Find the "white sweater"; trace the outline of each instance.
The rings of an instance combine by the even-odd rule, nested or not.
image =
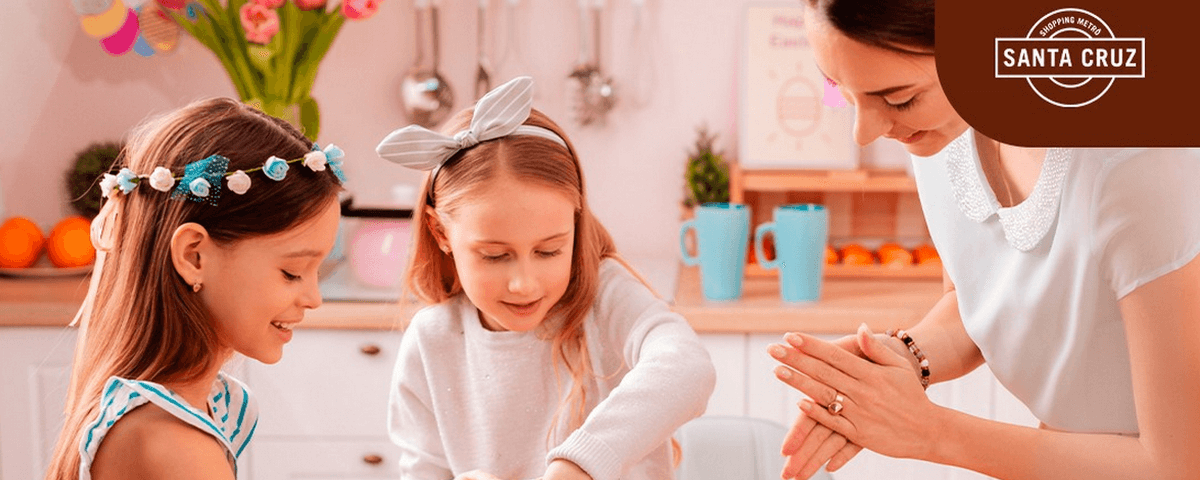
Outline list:
[[[595,376],[588,384],[587,417],[581,429],[567,431],[571,408],[567,406],[553,423],[560,404],[572,387],[571,375],[560,365],[556,376],[551,341],[530,332],[493,332],[483,328],[476,307],[463,295],[419,311],[404,334],[393,378],[389,412],[389,429],[392,440],[401,447],[401,478],[407,480],[445,480],[472,470],[482,470],[506,480],[517,480],[542,477],[549,462],[560,457],[576,463],[596,480],[673,479],[671,436],[679,426],[703,413],[715,382],[715,372],[709,355],[688,323],[613,259],[602,262],[597,296],[584,327]]]

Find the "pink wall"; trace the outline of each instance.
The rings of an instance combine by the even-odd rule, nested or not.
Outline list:
[[[620,102],[603,127],[579,127],[569,117],[566,76],[577,60],[577,7],[574,1],[520,0],[517,11],[524,69],[509,61],[492,78],[503,81],[521,73],[534,76],[538,86],[535,105],[564,126],[583,156],[592,207],[614,235],[620,249],[630,255],[675,256],[683,166],[697,126],[704,123],[721,133],[721,147],[735,152],[738,26],[745,0],[647,0],[641,37],[634,35],[635,8],[629,1],[609,2],[605,10],[603,66],[618,81]],[[47,229],[69,212],[62,178],[75,153],[93,141],[116,139],[140,120],[201,97],[236,94],[215,57],[189,37],[174,52],[154,57],[109,57],[81,28],[67,0],[18,0],[7,4],[9,23],[0,33],[0,141],[0,216],[26,215]],[[336,143],[348,151],[349,186],[359,199],[375,203],[387,201],[393,184],[415,184],[420,177],[376,158],[373,147],[389,131],[407,124],[397,95],[400,79],[414,61],[412,0],[386,0],[377,16],[364,22],[347,22],[323,64],[312,94],[322,105],[321,143]],[[441,0],[442,68],[456,95],[456,110],[469,106],[474,73],[476,1]],[[493,51],[505,44],[507,2],[491,0],[488,22]],[[863,164],[898,166],[905,160],[901,150],[887,146],[869,148]],[[645,79],[636,88],[629,83],[635,78]]]

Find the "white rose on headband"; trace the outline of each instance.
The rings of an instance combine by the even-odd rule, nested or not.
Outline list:
[[[162,192],[168,192],[174,187],[175,181],[170,170],[160,166],[155,168],[149,178],[151,187]]]
[[[312,151],[306,154],[304,158],[303,165],[316,172],[322,171],[326,170],[327,157],[323,151]]]
[[[103,197],[108,198],[112,192],[117,186],[117,176],[110,174],[104,174],[102,179],[100,183],[101,192]]]
[[[251,184],[251,179],[243,170],[238,170],[229,176],[227,181],[229,189],[235,193],[241,195],[245,193],[249,188]]]

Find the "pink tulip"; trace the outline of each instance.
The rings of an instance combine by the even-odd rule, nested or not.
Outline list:
[[[240,19],[248,41],[257,44],[267,44],[278,33],[280,26],[278,14],[273,10],[256,3],[247,3],[240,8]]]
[[[254,3],[269,9],[274,9],[280,7],[286,0],[254,0],[253,4]]]
[[[374,15],[378,10],[381,0],[345,0],[343,3],[343,13],[347,18],[355,20],[367,19]]]
[[[302,10],[312,10],[322,8],[326,5],[326,0],[294,0],[298,8]]]

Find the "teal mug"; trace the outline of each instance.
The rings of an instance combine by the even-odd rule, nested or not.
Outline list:
[[[680,247],[685,265],[700,266],[702,289],[705,298],[711,300],[735,300],[741,297],[749,238],[750,210],[747,205],[736,203],[705,203],[695,209],[695,218],[682,223],[680,231]],[[699,255],[693,256],[689,253],[685,241],[689,229],[696,230],[696,247]]]
[[[819,299],[822,282],[826,246],[828,239],[828,213],[824,206],[816,204],[790,204],[777,207],[773,212],[773,221],[759,225],[755,230],[754,247],[759,266],[765,269],[779,269],[781,295],[784,301],[793,302],[815,301]],[[769,234],[774,235],[775,259],[767,261],[763,251],[763,239]]]

